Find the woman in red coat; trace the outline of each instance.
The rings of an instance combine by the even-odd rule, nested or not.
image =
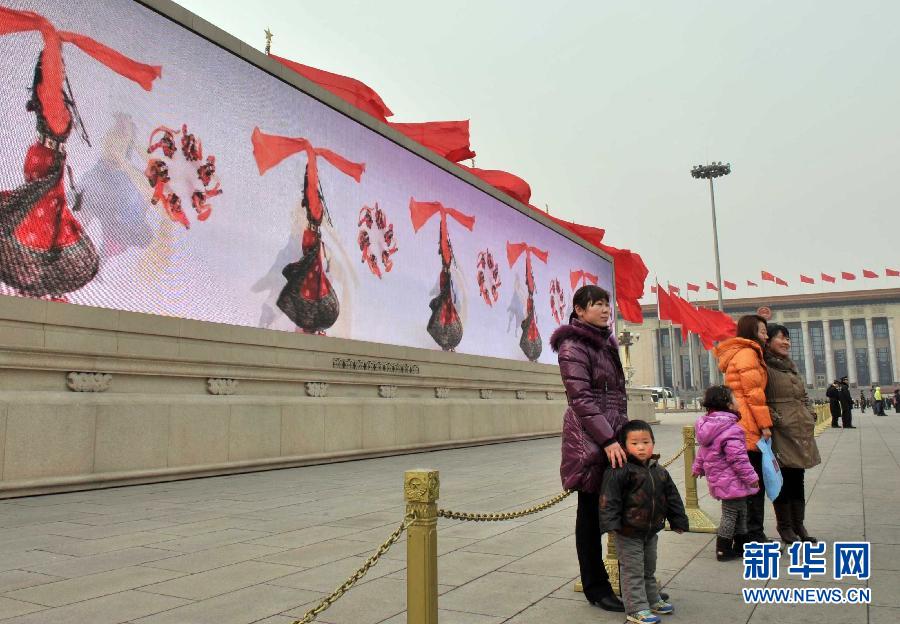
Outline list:
[[[605,468],[624,466],[625,452],[616,440],[618,433],[628,420],[624,374],[619,355],[617,342],[609,327],[611,312],[608,293],[598,286],[586,285],[575,292],[569,324],[560,326],[552,335],[550,341],[552,349],[558,353],[560,371],[567,395],[568,405],[563,424],[561,473],[563,488],[578,490],[578,506],[576,520],[576,545],[584,594],[591,603],[611,611],[624,611],[623,603],[614,595],[602,557],[602,535],[599,522],[599,491]]]

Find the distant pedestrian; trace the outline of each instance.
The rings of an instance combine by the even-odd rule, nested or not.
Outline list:
[[[628,421],[625,378],[615,337],[609,327],[611,314],[609,293],[598,286],[586,285],[575,291],[570,322],[559,327],[550,337],[550,345],[558,354],[559,367],[568,402],[562,429],[562,455],[560,471],[563,489],[579,491],[575,525],[575,542],[584,596],[590,603],[610,611],[625,611],[624,606],[614,592],[602,557],[602,533],[599,520],[600,488],[605,470],[625,465],[626,455],[616,436]]]
[[[798,541],[817,543],[816,538],[809,535],[805,527],[805,493],[804,482],[805,470],[819,465],[821,461],[815,438],[816,415],[810,406],[805,384],[795,364],[790,358],[790,336],[786,327],[779,324],[770,324],[766,356],[766,361],[769,371],[767,398],[773,422],[772,447],[783,477],[783,485],[780,493],[773,502],[776,516],[776,528],[783,542],[789,544]]]
[[[841,409],[841,418],[843,429],[851,428],[855,428],[852,424],[852,397],[850,393],[848,379],[846,376],[841,379],[839,393]]]
[[[860,393],[860,397],[858,402],[861,412],[861,413],[865,413],[866,404],[866,400],[864,392],[861,389]]]
[[[670,475],[658,462],[659,455],[654,454],[654,434],[649,424],[641,420],[632,420],[623,427],[619,435],[620,444],[626,448],[627,460],[624,466],[607,470],[603,478],[600,502],[600,529],[614,537],[620,566],[621,595],[625,605],[626,621],[638,624],[655,624],[660,622],[659,614],[670,614],[674,612],[673,606],[661,598],[656,577],[658,533],[664,528],[667,519],[673,531],[680,533],[689,530],[689,523],[680,494]]]
[[[831,426],[833,428],[840,428],[839,421],[841,414],[840,392],[841,388],[841,381],[836,379],[826,391],[826,396],[829,401],[830,412],[832,417]]]
[[[692,467],[692,473],[695,477],[706,476],[711,497],[721,501],[721,520],[717,531],[716,554],[717,561],[727,561],[743,556],[743,545],[747,541],[747,497],[759,492],[759,479],[746,453],[746,440],[744,430],[737,424],[740,416],[731,391],[727,386],[712,386],[706,390],[702,405],[708,412],[698,418],[695,427],[697,441],[700,447]]]
[[[748,457],[762,483],[762,454],[756,443],[762,438],[767,439],[771,437],[772,420],[766,402],[765,391],[768,375],[763,359],[763,348],[767,341],[766,320],[759,315],[745,315],[738,320],[736,337],[725,340],[715,347],[714,352],[718,360],[718,366],[724,375],[724,382],[732,391],[734,400],[740,414],[739,424],[745,431]],[[765,493],[761,490],[748,498],[748,527],[749,541],[768,542],[764,531]]]
[[[895,414],[896,413],[900,414],[900,388],[895,389],[893,397]]]

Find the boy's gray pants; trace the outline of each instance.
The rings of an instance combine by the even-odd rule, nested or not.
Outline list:
[[[627,614],[633,614],[639,611],[650,609],[650,605],[660,601],[659,590],[655,577],[657,554],[657,546],[658,538],[656,532],[650,538],[638,537],[626,537],[617,532],[613,532],[619,564],[621,595]]]

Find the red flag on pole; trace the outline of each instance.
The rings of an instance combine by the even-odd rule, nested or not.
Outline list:
[[[651,293],[653,294],[657,294],[657,286],[651,286]]]
[[[706,283],[706,288],[707,290],[718,291],[718,289],[715,285],[708,281]]]
[[[673,301],[672,297],[663,288],[657,288],[658,306],[658,316],[660,320],[668,320],[675,324],[681,324],[681,318],[678,310]]]
[[[723,282],[724,287],[731,290],[736,290],[736,284],[732,282],[725,280]]]
[[[802,283],[811,284],[815,284],[814,279],[805,275],[801,274],[800,276],[800,280]]]
[[[724,340],[736,336],[736,324],[731,317],[719,311],[699,307],[695,309],[704,320],[709,330],[709,337],[714,340]]]
[[[764,281],[770,281],[775,282],[776,280],[775,276],[773,274],[766,271],[761,271],[761,279]]]
[[[674,285],[669,284],[668,289],[670,294],[680,294],[680,288]]]
[[[784,280],[780,278],[776,277],[775,280],[776,285],[784,286],[788,286],[788,283]]]
[[[879,278],[878,274],[870,270],[864,269],[863,270],[863,277],[868,278]]]
[[[700,286],[695,284],[689,283],[687,283],[687,289],[688,291],[699,292],[700,290]]]
[[[822,281],[831,283],[835,283],[837,279],[833,276],[823,273],[821,273],[821,277]]]
[[[856,277],[853,273],[842,271],[841,274],[842,279],[849,281],[855,280],[857,278]]]
[[[894,269],[886,268],[886,276],[889,276],[900,277],[900,271]]]
[[[758,287],[758,284],[752,281],[748,280],[746,280],[747,286],[750,287]]]

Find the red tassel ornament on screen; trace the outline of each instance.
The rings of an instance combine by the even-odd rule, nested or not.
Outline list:
[[[580,286],[584,286],[589,283],[594,285],[598,285],[598,276],[581,269],[579,270],[574,270],[570,271],[570,282],[572,290],[575,291]]]
[[[79,34],[57,30],[47,19],[35,13],[0,7],[0,35],[36,31],[43,37],[44,47],[34,68],[31,94],[25,108],[35,114],[38,139],[27,149],[24,165],[24,184],[10,191],[0,191],[0,279],[24,295],[60,299],[66,294],[81,288],[91,281],[99,270],[99,259],[96,249],[73,212],[80,209],[81,193],[77,193],[70,208],[66,194],[66,176],[74,193],[73,173],[67,163],[66,142],[75,126],[87,143],[87,134],[77,109],[62,57],[62,43],[72,44],[116,73],[137,83],[149,91],[154,80],[161,75],[161,67],[139,63],[92,39]]]
[[[536,315],[533,297],[535,290],[535,284],[533,274],[532,255],[546,264],[550,252],[531,246],[524,242],[514,244],[507,241],[507,255],[510,268],[512,268],[521,256],[525,254],[525,272],[527,293],[526,314],[521,326],[522,330],[519,344],[523,352],[530,361],[537,361],[542,351],[542,341],[536,321]]]
[[[444,207],[440,202],[420,202],[410,198],[410,216],[414,231],[417,232],[436,214],[440,216],[439,227],[439,255],[441,259],[441,270],[439,276],[439,292],[430,302],[431,315],[427,324],[427,332],[444,351],[454,351],[461,341],[463,334],[463,325],[455,305],[451,271],[451,265],[454,261],[454,257],[448,229],[448,216],[472,232],[476,219],[453,208]]]
[[[326,251],[322,240],[320,227],[327,210],[318,174],[318,158],[322,157],[341,172],[359,182],[366,164],[352,162],[328,149],[314,147],[306,138],[293,138],[266,134],[255,128],[251,137],[254,156],[261,175],[288,157],[301,151],[306,153],[307,159],[301,206],[306,209],[307,224],[302,236],[301,246],[302,254],[300,260],[286,265],[282,272],[287,281],[277,300],[278,307],[303,331],[309,333],[322,333],[335,323],[340,313],[340,303],[325,270]]]

